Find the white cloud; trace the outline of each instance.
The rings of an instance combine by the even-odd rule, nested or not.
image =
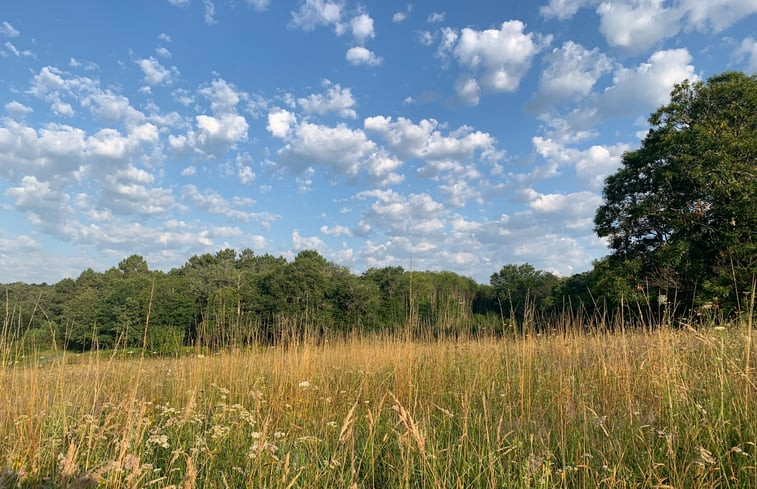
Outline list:
[[[107,91],[99,91],[88,96],[81,101],[82,106],[90,108],[91,111],[106,122],[124,121],[131,125],[136,123],[145,119],[145,115],[141,112],[135,109],[130,103],[128,98],[122,95]]]
[[[270,5],[270,0],[246,0],[246,3],[251,6],[256,10],[259,11],[263,11],[267,10]]]
[[[296,124],[296,115],[284,109],[276,109],[268,113],[268,123],[266,127],[269,132],[274,136],[280,138],[287,138],[293,125]]]
[[[700,31],[704,31],[709,28],[715,32],[719,32],[731,26],[739,20],[757,12],[757,3],[753,0],[710,0],[706,1],[696,0],[681,0],[681,8],[686,12],[688,24],[693,26]]]
[[[209,189],[200,190],[194,185],[185,185],[182,189],[182,199],[196,208],[212,214],[221,215],[232,221],[242,222],[246,223],[256,219],[255,215],[240,209],[231,202],[213,190]]]
[[[14,100],[4,105],[5,109],[8,113],[17,117],[22,117],[34,111],[32,108],[24,105],[17,101]]]
[[[402,11],[398,11],[393,14],[392,18],[392,22],[395,23],[400,23],[404,22],[407,18],[408,16],[407,12]]]
[[[531,197],[529,207],[538,215],[547,215],[561,220],[563,227],[577,231],[590,232],[593,226],[593,220],[596,210],[602,202],[602,197],[594,192],[583,191],[566,194],[542,194],[531,190],[527,190]]]
[[[357,46],[349,49],[346,54],[347,61],[354,65],[360,65],[377,66],[382,62],[382,58],[376,56],[373,52],[366,48],[361,46]]]
[[[745,61],[746,65],[745,69],[747,73],[757,73],[757,41],[750,36],[742,40],[742,41],[735,53],[736,60]]]
[[[168,59],[172,57],[172,55],[171,51],[164,47],[160,46],[155,49],[157,55],[164,58]]]
[[[321,239],[316,236],[308,237],[303,236],[296,230],[294,230],[291,235],[292,239],[292,245],[295,251],[310,250],[323,251],[326,247],[325,243]]]
[[[353,96],[350,88],[343,88],[338,84],[332,84],[328,80],[324,80],[323,84],[327,91],[322,94],[312,94],[306,98],[300,98],[296,101],[306,113],[312,113],[322,115],[333,112],[344,118],[355,118],[357,115],[354,108],[356,101]]]
[[[35,225],[39,226],[46,232],[57,236],[63,239],[71,239],[71,229],[67,225],[74,211],[69,204],[70,197],[64,192],[53,187],[50,182],[40,181],[35,176],[24,176],[19,187],[10,187],[5,194],[14,199],[16,209],[27,214],[30,222]]]
[[[599,4],[601,0],[550,0],[547,5],[540,7],[540,14],[547,18],[556,18],[560,20],[565,20],[572,17],[579,9],[586,6]]]
[[[174,6],[185,7],[189,5],[191,0],[168,0],[169,3]]]
[[[224,114],[219,117],[204,115],[196,116],[197,127],[201,130],[197,138],[199,145],[207,152],[218,155],[224,152],[235,143],[247,140],[247,131],[249,126],[243,116],[236,114]]]
[[[446,12],[434,12],[429,15],[427,19],[427,23],[440,23],[444,21],[446,16]]]
[[[440,123],[433,119],[423,119],[417,125],[407,118],[399,117],[395,122],[391,117],[379,116],[366,118],[363,125],[367,131],[378,133],[386,141],[387,147],[393,151],[402,159],[419,158],[432,161],[461,161],[472,160],[478,152],[483,159],[495,161],[503,156],[495,149],[496,141],[489,133],[473,130],[469,127],[464,126],[446,135],[442,135]]]
[[[141,69],[144,75],[144,81],[149,85],[172,84],[174,77],[179,75],[178,69],[175,66],[170,69],[163,67],[155,57],[139,59],[136,62]]]
[[[325,225],[320,228],[320,232],[323,234],[334,237],[344,236],[345,237],[352,237],[353,235],[352,231],[348,227],[340,225],[336,225],[332,227],[326,226]]]
[[[460,65],[470,70],[474,76],[458,85],[458,92],[470,103],[477,100],[475,86],[468,80],[474,80],[481,88],[498,92],[516,90],[531,65],[532,58],[547,45],[551,42],[551,37],[533,33],[525,33],[525,24],[517,20],[503,22],[499,29],[490,29],[479,31],[466,27],[459,33],[449,29],[445,31],[437,53],[443,59],[451,53]]]
[[[383,151],[376,151],[365,160],[364,165],[367,170],[368,174],[375,183],[379,186],[385,186],[398,184],[404,180],[404,176],[394,171],[402,166],[403,162],[395,157]]]
[[[375,37],[374,24],[374,20],[367,14],[363,13],[351,19],[350,24],[353,36],[356,42],[363,44],[368,39],[372,39]]]
[[[158,35],[158,39],[167,43],[171,43],[172,41],[172,39],[170,35],[166,33],[162,33]]]
[[[185,176],[186,177],[190,176],[194,176],[197,174],[197,170],[195,166],[190,165],[181,170],[181,176]]]
[[[30,50],[20,50],[13,44],[8,40],[4,45],[7,50],[12,54],[17,57],[34,57],[34,53]]]
[[[560,48],[556,48],[543,58],[549,63],[540,76],[539,87],[530,106],[538,112],[550,109],[555,103],[566,100],[575,100],[589,95],[598,79],[603,75],[610,72],[613,67],[612,61],[597,49],[588,50],[572,41],[567,41]]]
[[[209,25],[215,24],[218,22],[215,18],[215,5],[212,0],[204,0],[204,22]]]
[[[246,98],[246,94],[238,90],[232,85],[222,79],[214,79],[210,85],[205,85],[199,89],[199,93],[208,98],[211,102],[211,111],[215,114],[227,114],[235,112],[237,104],[244,98]]]
[[[50,124],[38,130],[9,119],[3,119],[0,128],[0,177],[15,180],[24,176],[33,176],[40,181],[46,181],[55,178],[62,184],[74,178],[82,163],[85,146],[85,131],[64,125]]]
[[[667,38],[674,37],[684,28],[705,31],[719,32],[757,11],[757,3],[753,0],[682,0],[671,2],[664,0],[551,0],[547,5],[541,7],[540,12],[544,17],[565,20],[573,16],[580,8],[596,6],[596,12],[600,19],[600,30],[609,44],[621,47],[632,52],[643,52]]]
[[[318,0],[304,0],[300,3],[298,11],[291,11],[292,20],[291,25],[310,32],[319,26],[333,26],[336,34],[343,34],[345,27],[341,22],[343,3],[340,1]]]
[[[636,114],[646,109],[663,105],[668,101],[673,85],[687,79],[694,81],[699,79],[692,64],[692,58],[686,48],[658,51],[652,54],[646,63],[642,63],[635,68],[619,68],[614,74],[613,85],[604,91],[600,96],[598,102],[598,107],[601,112],[607,115],[620,116]]]
[[[433,235],[439,234],[444,227],[443,219],[447,212],[442,204],[435,201],[428,193],[411,194],[405,197],[391,190],[362,191],[354,196],[356,200],[374,199],[373,203],[363,212],[362,221],[372,229],[381,229],[395,237]]]
[[[12,25],[8,21],[3,21],[0,25],[0,35],[11,38],[20,36],[20,32]]]
[[[136,168],[132,164],[109,173],[99,179],[101,186],[100,206],[116,214],[125,215],[137,214],[142,216],[151,215],[164,215],[175,205],[172,190],[152,186],[155,179],[153,175],[142,169]]]
[[[296,171],[301,171],[312,165],[320,165],[338,174],[356,177],[365,159],[377,150],[376,144],[366,138],[365,134],[359,130],[353,130],[341,123],[335,127],[330,127],[304,122],[296,126],[286,145],[279,152],[282,161],[294,167]]]
[[[663,0],[640,0],[632,3],[620,2],[604,2],[597,8],[597,12],[600,17],[600,29],[609,45],[622,47],[634,52],[642,52],[653,46],[665,38],[675,36],[680,29],[681,11],[673,7],[667,8],[663,6]]]
[[[594,145],[584,150],[568,147],[555,140],[538,137],[533,137],[532,142],[537,153],[549,162],[553,164],[555,169],[561,166],[570,165],[574,166],[576,177],[594,191],[602,188],[605,178],[616,171],[620,167],[622,154],[631,149],[628,144],[619,143],[614,145]]]
[[[470,106],[475,106],[479,104],[480,100],[480,87],[478,82],[475,78],[469,77],[460,77],[455,85],[455,89],[458,96],[464,103]]]

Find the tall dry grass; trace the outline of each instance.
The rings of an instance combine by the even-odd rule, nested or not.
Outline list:
[[[197,353],[177,358],[130,358],[126,352],[44,352],[21,357],[5,351],[0,376],[0,487],[214,488],[219,487],[395,488],[608,487],[757,488],[755,390],[749,346],[755,335],[747,324],[722,329],[633,331],[418,342],[391,337],[355,338],[337,342]]]

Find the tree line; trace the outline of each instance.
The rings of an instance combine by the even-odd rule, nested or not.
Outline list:
[[[728,318],[753,313],[757,217],[757,77],[730,71],[696,83],[684,82],[673,87],[671,101],[649,117],[650,128],[639,149],[624,153],[620,169],[606,180],[603,192],[604,201],[595,215],[595,232],[609,243],[610,255],[595,262],[590,271],[561,278],[527,264],[506,264],[484,284],[452,272],[409,271],[399,267],[372,268],[358,275],[310,250],[300,252],[293,260],[231,249],[191,257],[184,265],[166,272],[150,269],[142,256],[132,255],[101,274],[90,269],[52,285],[15,283],[4,286],[6,311],[0,338],[37,346],[77,349],[145,346],[154,351],[171,351],[189,344],[211,347],[255,343],[270,343],[305,337],[320,339],[357,332],[410,334],[423,336],[518,333],[553,326],[611,327],[619,321],[644,325],[686,323],[713,316]]]

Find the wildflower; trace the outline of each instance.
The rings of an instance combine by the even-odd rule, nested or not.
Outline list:
[[[285,436],[285,433],[280,431],[278,431],[274,433],[274,437],[275,439],[279,439]]]
[[[337,428],[338,425],[337,424],[335,421],[331,421],[327,423],[327,427],[328,426],[332,428]]]
[[[726,328],[723,326],[715,326],[713,329],[716,331],[724,331]]]
[[[153,433],[147,440],[147,445],[156,445],[160,447],[165,449],[169,448],[168,437],[164,434]]]
[[[211,438],[215,440],[224,438],[229,434],[230,428],[226,426],[214,425],[211,429]]]
[[[307,388],[311,387],[311,383],[309,381],[305,380],[300,382],[299,385],[300,388]]]

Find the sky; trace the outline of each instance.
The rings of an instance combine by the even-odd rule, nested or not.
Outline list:
[[[450,270],[484,283],[504,265],[525,263],[564,276],[585,271],[610,250],[593,232],[593,214],[602,201],[603,179],[618,169],[623,152],[638,148],[648,128],[648,115],[667,102],[673,85],[685,79],[700,80],[726,70],[757,71],[757,0],[572,0],[496,1],[210,0],[106,0],[48,1],[4,0],[0,9],[0,282],[56,282],[90,268],[103,272],[131,254],[141,254],[152,269],[170,270],[194,255],[231,248],[291,258],[308,248],[358,274],[372,267],[401,266],[408,270]]]

